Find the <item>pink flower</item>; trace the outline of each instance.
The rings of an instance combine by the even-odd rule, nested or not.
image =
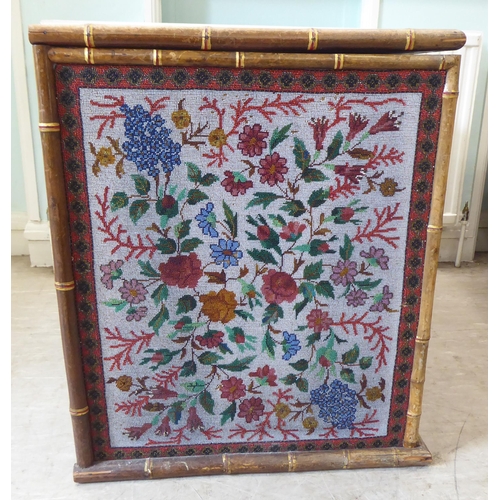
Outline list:
[[[167,416],[165,416],[162,421],[161,423],[155,431],[155,434],[161,436],[167,436],[171,433],[170,422],[170,418]]]
[[[225,190],[233,196],[237,196],[241,194],[245,194],[247,190],[253,187],[253,182],[250,180],[241,180],[236,177],[244,177],[239,174],[235,175],[232,171],[224,171],[225,179],[221,183]]]
[[[262,154],[263,149],[267,147],[267,143],[263,140],[268,137],[269,133],[261,131],[261,124],[256,124],[251,127],[247,124],[244,128],[243,131],[239,136],[240,141],[238,144],[237,148],[241,150],[243,155],[251,157],[258,156]]]
[[[297,241],[300,237],[305,229],[306,229],[306,225],[295,221],[287,223],[289,224],[283,228],[280,234],[281,238],[287,241]]]
[[[326,137],[326,134],[329,129],[329,122],[324,115],[321,119],[316,119],[312,118],[309,124],[313,129],[313,136],[315,143],[315,148],[317,152],[323,149],[323,143]]]
[[[220,385],[221,393],[221,397],[227,399],[230,401],[234,401],[245,396],[246,392],[246,388],[244,383],[242,379],[233,376],[228,379],[222,381]]]
[[[258,379],[259,384],[263,386],[267,385],[272,386],[276,386],[277,376],[276,372],[274,368],[270,368],[268,364],[263,367],[259,367],[256,371],[248,373],[249,375]]]
[[[335,165],[335,174],[343,176],[347,178],[355,184],[359,184],[359,181],[362,177],[367,168],[361,165],[350,165],[347,163],[344,165]]]
[[[123,434],[128,436],[131,440],[137,440],[148,430],[152,427],[152,423],[147,423],[140,427],[134,427],[126,428],[124,433]]]
[[[196,411],[196,407],[190,407],[188,411],[187,428],[192,432],[199,429],[201,430],[205,429],[202,421],[198,415]]]
[[[351,142],[354,137],[360,132],[365,129],[368,123],[367,119],[356,113],[351,113],[349,117],[349,131],[346,137],[346,142]]]
[[[126,321],[131,321],[135,320],[136,321],[140,321],[146,315],[147,311],[147,307],[142,306],[138,308],[132,308],[130,312],[126,317]]]
[[[365,304],[365,302],[368,298],[367,294],[363,290],[357,289],[359,290],[351,291],[346,297],[347,301],[347,305],[350,306],[356,307],[361,306]]]
[[[261,175],[260,182],[264,184],[266,183],[270,186],[273,186],[285,180],[284,176],[288,171],[288,167],[285,166],[287,161],[286,158],[280,157],[280,155],[276,152],[271,155],[266,155],[265,158],[260,160],[261,169],[260,167],[257,172]]]
[[[402,121],[397,121],[404,113],[397,114],[393,111],[384,113],[379,119],[376,124],[372,126],[369,130],[369,134],[372,135],[376,134],[380,132],[391,131],[398,131]]]
[[[257,236],[260,241],[264,241],[270,238],[271,230],[267,225],[259,225],[257,229]]]
[[[119,290],[123,299],[132,304],[137,304],[145,300],[147,292],[146,288],[137,279],[133,279],[129,281],[124,281],[123,286]]]
[[[203,336],[197,334],[196,339],[201,346],[206,347],[210,349],[219,346],[223,339],[224,335],[223,331],[216,331],[210,330]]]
[[[321,331],[328,330],[334,323],[332,319],[329,316],[327,312],[324,312],[319,309],[314,309],[308,314],[306,318],[308,322],[308,327],[313,329],[314,333],[320,333]]]
[[[342,284],[344,287],[353,282],[355,277],[358,273],[356,266],[357,266],[356,262],[352,262],[349,260],[344,260],[346,261],[339,260],[336,266],[332,270],[332,274],[330,277],[336,286]]]
[[[267,302],[279,304],[285,301],[288,302],[293,302],[298,294],[298,288],[294,279],[288,274],[284,272],[278,272],[274,270],[269,270],[267,274],[263,276],[263,282],[262,291]]]
[[[113,280],[120,278],[122,274],[122,270],[120,268],[124,263],[121,259],[116,261],[110,261],[109,264],[100,266],[100,270],[105,274],[101,277],[101,281],[107,289],[113,289]]]
[[[170,257],[168,261],[159,265],[159,270],[161,274],[161,280],[169,286],[176,286],[180,288],[195,288],[203,274],[203,272],[201,268],[202,264],[195,253],[193,252],[188,255],[181,255]]]
[[[239,407],[239,411],[238,416],[245,419],[247,423],[251,423],[253,420],[258,421],[264,412],[264,406],[261,398],[252,397],[252,398],[243,400]]]

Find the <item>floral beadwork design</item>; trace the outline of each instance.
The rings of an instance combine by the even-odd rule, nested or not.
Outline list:
[[[92,237],[96,302],[106,396],[106,417],[113,429],[109,449],[159,450],[163,453],[202,453],[205,448],[238,451],[244,443],[270,447],[282,442],[318,447],[333,440],[350,443],[358,439],[373,443],[386,437],[394,379],[400,317],[403,311],[403,285],[408,213],[411,205],[414,157],[421,95],[408,93],[326,94],[260,91],[249,96],[244,90],[205,93],[193,87],[182,90],[139,90],[131,88],[81,88],[82,125],[84,133],[89,210],[95,215]]]

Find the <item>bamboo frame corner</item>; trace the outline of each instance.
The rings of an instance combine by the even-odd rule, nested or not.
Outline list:
[[[54,33],[42,35],[39,29],[29,29],[34,51],[39,101],[39,120],[46,180],[58,306],[76,454],[73,479],[81,483],[135,479],[149,479],[201,475],[271,472],[292,472],[379,467],[419,466],[430,463],[433,457],[419,436],[427,355],[440,244],[445,194],[458,90],[460,56],[398,53],[373,55],[344,52],[325,53],[261,52],[251,50],[239,51],[213,51],[215,44],[212,37],[210,52],[207,38],[215,35],[205,31],[205,47],[200,50],[165,50],[165,44],[143,46],[129,33],[130,41],[117,47],[109,47],[107,35],[101,41],[98,30],[87,26],[78,44],[68,45],[73,39],[66,31],[59,44]],[[94,459],[90,435],[89,411],[85,389],[76,315],[75,285],[71,267],[69,217],[66,205],[59,123],[55,92],[54,67],[55,63],[178,66],[211,66],[241,68],[312,69],[346,70],[353,69],[425,69],[446,71],[446,78],[437,151],[428,235],[425,254],[422,299],[410,386],[410,395],[403,447],[382,449],[252,454],[224,454],[216,456],[135,459],[98,462]],[[321,42],[321,32],[309,32],[309,47]],[[416,42],[405,38],[408,50],[419,46]]]

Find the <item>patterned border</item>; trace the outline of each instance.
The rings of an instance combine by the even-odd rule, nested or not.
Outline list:
[[[445,71],[341,71],[333,72],[301,70],[233,70],[213,68],[156,68],[152,67],[56,65],[56,81],[58,108],[61,124],[62,147],[71,230],[73,268],[75,279],[78,320],[95,458],[101,460],[222,453],[304,451],[402,446],[405,427],[415,340],[418,324],[426,238],[426,229],[428,225]],[[92,222],[87,195],[82,123],[80,114],[79,91],[80,87],[89,88],[152,89],[172,90],[188,89],[240,90],[321,93],[376,93],[417,92],[423,94],[417,137],[407,240],[403,295],[387,436],[383,438],[317,440],[293,443],[223,444],[212,446],[174,446],[139,448],[110,448],[104,396],[105,392],[95,290],[91,228]]]

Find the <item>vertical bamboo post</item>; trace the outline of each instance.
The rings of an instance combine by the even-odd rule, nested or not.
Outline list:
[[[75,284],[72,271],[70,247],[70,230],[68,213],[65,198],[65,188],[61,150],[60,127],[56,101],[54,72],[52,64],[48,57],[49,46],[34,45],[34,53],[39,104],[39,124],[43,154],[54,264],[54,271],[65,365],[69,391],[69,399],[78,466],[89,467],[93,462],[93,455],[90,437],[89,410],[86,399],[79,339],[77,327],[77,319],[74,290]]]
[[[427,241],[425,257],[420,316],[416,340],[413,368],[411,377],[410,394],[404,441],[404,447],[416,447],[419,442],[419,426],[420,422],[428,347],[430,337],[433,305],[443,220],[444,205],[449,163],[458,94],[460,56],[453,56],[449,58],[451,64],[447,72],[443,97],[441,119],[435,169],[433,190],[429,224],[427,230]]]

